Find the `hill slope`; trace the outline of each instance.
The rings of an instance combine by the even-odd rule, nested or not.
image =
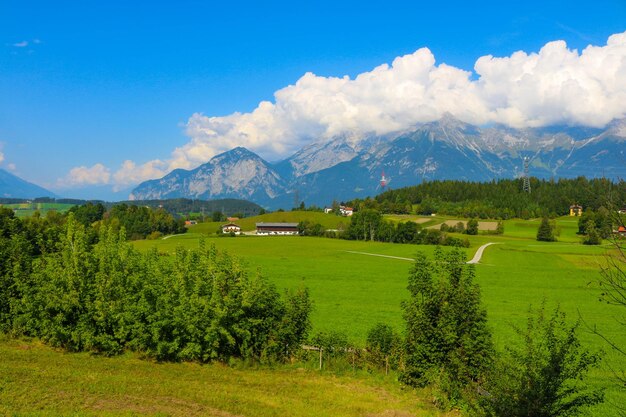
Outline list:
[[[0,169],[0,197],[9,198],[28,198],[30,199],[40,197],[54,197],[55,194],[41,187],[26,181],[10,173],[3,169]]]

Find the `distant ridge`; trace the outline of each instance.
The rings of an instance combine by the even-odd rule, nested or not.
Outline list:
[[[9,198],[26,198],[30,199],[40,197],[55,197],[55,194],[44,188],[24,180],[0,168],[0,197]]]
[[[500,125],[480,127],[465,123],[446,113],[440,120],[415,126],[402,132],[382,136],[370,135],[356,141],[348,135],[339,136],[309,144],[285,160],[272,165],[248,149],[239,147],[216,156],[206,163],[191,171],[177,169],[160,179],[143,182],[132,191],[131,198],[137,200],[168,198],[244,198],[271,209],[296,207],[300,202],[322,206],[334,201],[343,201],[375,195],[380,192],[379,182],[382,171],[390,180],[389,187],[394,188],[415,185],[427,180],[442,180],[489,181],[502,178],[517,178],[523,173],[523,157],[530,158],[530,175],[541,179],[586,177],[590,178],[603,177],[616,180],[626,178],[626,119],[615,120],[603,129],[588,127],[554,126],[539,128],[516,129]]]

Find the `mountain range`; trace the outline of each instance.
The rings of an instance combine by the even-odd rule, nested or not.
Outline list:
[[[593,177],[626,178],[626,119],[615,120],[604,128],[559,126],[517,129],[500,125],[481,127],[467,124],[447,114],[437,121],[423,124],[393,134],[358,137],[344,135],[311,143],[286,159],[272,164],[245,148],[239,147],[216,156],[206,163],[192,170],[176,169],[162,178],[143,182],[132,191],[130,199],[194,198],[199,199],[234,198],[247,199],[271,209],[291,207],[304,200],[307,204],[328,205],[334,200],[345,201],[358,197],[372,196],[381,191],[379,181],[383,172],[393,188],[414,185],[426,180],[445,179],[480,181],[520,177],[524,171],[524,158],[529,158],[529,175],[540,178],[568,178],[580,176]]]
[[[55,194],[41,187],[26,181],[10,173],[3,169],[0,169],[0,197],[5,198],[26,198],[49,197],[55,197]]]

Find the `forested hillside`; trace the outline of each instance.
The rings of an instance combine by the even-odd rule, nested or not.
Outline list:
[[[419,185],[384,191],[373,199],[355,200],[348,203],[356,207],[374,208],[386,213],[407,213],[452,215],[461,217],[496,218],[506,219],[516,217],[522,218],[539,217],[546,214],[554,216],[567,214],[571,204],[579,204],[585,209],[595,210],[609,206],[620,208],[626,204],[626,182],[622,180],[616,182],[606,179],[590,179],[579,177],[575,179],[543,180],[530,177],[531,193],[525,193],[522,188],[522,180],[500,180],[488,182],[476,182],[445,180],[424,182]]]

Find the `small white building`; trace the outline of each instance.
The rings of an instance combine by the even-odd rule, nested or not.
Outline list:
[[[231,233],[238,235],[241,233],[241,227],[233,223],[228,223],[230,224],[223,225],[222,228],[222,233],[228,234]]]
[[[345,206],[340,206],[340,213],[344,216],[352,216],[353,214],[353,208]]]
[[[325,208],[324,211],[325,214],[328,214],[334,211],[333,210],[332,208]]]

